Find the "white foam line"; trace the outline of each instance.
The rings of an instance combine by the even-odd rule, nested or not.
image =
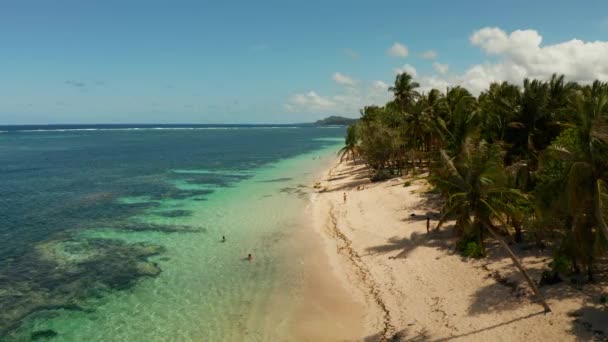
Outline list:
[[[81,131],[138,131],[161,130],[230,130],[253,129],[298,129],[302,127],[294,126],[261,126],[259,127],[144,127],[140,128],[136,127],[132,128],[81,128],[53,129],[46,129],[24,130],[17,130],[14,132],[26,132],[30,133],[35,132],[58,132]],[[0,131],[2,133],[9,131]]]

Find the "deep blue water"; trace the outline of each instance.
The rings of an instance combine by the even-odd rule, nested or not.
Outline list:
[[[99,226],[139,230],[169,230],[176,227],[148,226],[129,223],[128,219],[154,204],[129,205],[119,204],[118,197],[148,196],[154,199],[172,199],[195,198],[202,201],[211,190],[180,190],[165,180],[175,176],[175,170],[184,169],[209,170],[209,173],[185,173],[179,176],[186,182],[213,185],[217,187],[229,186],[248,174],[240,172],[231,173],[226,170],[244,171],[336,143],[321,138],[338,138],[344,136],[344,128],[328,128],[273,126],[189,126],[181,125],[147,126],[119,125],[109,126],[0,126],[0,230],[0,305],[5,309],[24,307],[23,288],[52,294],[63,283],[75,277],[86,277],[86,273],[56,275],[43,268],[51,267],[38,259],[31,251],[35,246],[52,239],[70,239],[70,234],[81,229]],[[0,315],[0,336],[16,326],[25,313],[6,314],[6,318]],[[131,284],[124,274],[109,274],[106,285],[119,288]],[[124,252],[121,245],[104,246],[105,250]],[[32,303],[32,311],[37,309]]]

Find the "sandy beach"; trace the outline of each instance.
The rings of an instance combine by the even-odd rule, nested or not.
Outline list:
[[[336,162],[316,186],[317,190],[312,199],[313,225],[321,236],[331,269],[346,292],[366,309],[361,312],[363,327],[357,327],[353,331],[363,330],[361,338],[347,337],[341,340],[383,341],[554,341],[605,340],[608,332],[608,314],[598,298],[607,290],[605,271],[595,284],[586,285],[579,289],[565,282],[541,288],[553,312],[545,315],[541,306],[534,302],[532,293],[508,257],[499,248],[498,244],[488,243],[489,256],[481,260],[466,259],[454,252],[451,225],[447,225],[439,231],[427,233],[427,216],[432,230],[436,226],[440,204],[437,195],[430,193],[424,178],[403,177],[371,184],[363,165]],[[551,258],[532,249],[526,251],[516,245],[512,247],[536,281]]]

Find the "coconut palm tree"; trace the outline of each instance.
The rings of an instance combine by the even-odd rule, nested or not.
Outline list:
[[[549,91],[549,97],[548,110],[555,120],[564,121],[568,121],[568,104],[575,92],[580,87],[574,82],[565,82],[564,75],[553,74],[548,83]]]
[[[445,98],[441,92],[437,89],[433,89],[426,94],[422,94],[419,100],[422,105],[422,111],[424,114],[424,128],[428,134],[426,143],[425,144],[428,150],[432,153],[438,149],[447,134],[447,128],[446,123],[443,117],[446,111],[445,108]]]
[[[506,215],[513,215],[517,208],[513,203],[525,200],[521,193],[506,186],[507,176],[503,165],[502,152],[499,146],[495,144],[489,144],[483,140],[476,138],[468,138],[464,148],[459,156],[451,158],[442,150],[442,160],[445,168],[434,176],[434,182],[449,196],[442,211],[443,215],[438,224],[436,230],[448,219],[456,218],[456,231],[466,236],[474,236],[483,254],[485,254],[484,241],[485,232],[491,234],[507,252],[514,264],[522,274],[547,312],[551,311],[535,284],[531,279],[519,260],[497,232],[496,221],[506,226]]]
[[[481,121],[484,131],[484,138],[493,142],[505,141],[505,134],[509,128],[509,124],[513,119],[514,115],[519,111],[518,106],[520,102],[521,94],[519,87],[505,82],[501,83],[492,83],[488,89],[480,94],[479,99],[479,110],[481,117]]]
[[[358,146],[357,127],[355,123],[347,128],[347,134],[345,138],[345,146],[337,153],[340,157],[340,162],[347,158],[351,157],[354,162],[358,152]]]
[[[389,91],[393,92],[395,99],[401,107],[401,111],[406,111],[414,102],[420,95],[416,89],[420,87],[419,83],[413,81],[413,77],[406,72],[402,73],[397,75],[393,86],[389,87]]]
[[[574,133],[573,142],[567,145],[558,141],[550,150],[553,156],[567,163],[566,178],[564,192],[567,204],[566,208],[570,219],[568,230],[572,232],[579,249],[583,256],[582,261],[587,267],[588,279],[592,280],[592,267],[595,245],[598,238],[597,234],[603,234],[603,239],[608,239],[608,188],[606,181],[608,162],[608,83],[595,82],[592,86],[588,86],[577,92],[572,101],[571,110],[575,117]]]

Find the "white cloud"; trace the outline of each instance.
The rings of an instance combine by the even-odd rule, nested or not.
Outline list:
[[[397,42],[395,42],[387,51],[387,53],[391,56],[404,58],[402,57],[407,57],[409,53],[407,46],[401,43]]]
[[[423,87],[428,87],[431,83],[438,84],[447,83],[451,85],[462,85],[475,94],[479,93],[487,88],[490,83],[506,81],[516,84],[520,84],[524,78],[549,79],[553,73],[564,74],[567,80],[589,83],[596,79],[608,81],[608,41],[585,41],[574,39],[549,45],[542,45],[542,36],[535,30],[518,30],[508,33],[499,28],[486,27],[474,32],[470,37],[471,44],[478,47],[487,54],[496,58],[472,66],[459,75],[453,75],[447,78],[433,76],[419,80]]]
[[[597,79],[608,82],[608,41],[584,41],[575,39],[548,45],[542,45],[542,37],[536,30],[518,30],[508,33],[498,28],[483,28],[470,35],[470,43],[493,57],[492,58],[471,66],[461,73],[448,73],[449,69],[447,64],[434,63],[435,75],[419,75],[411,64],[406,64],[400,68],[394,69],[395,73],[407,72],[414,76],[421,85],[422,92],[434,88],[445,91],[446,87],[460,85],[465,87],[473,93],[478,94],[488,87],[490,83],[506,81],[519,85],[524,78],[549,79],[553,73],[564,74],[566,79],[587,83]],[[360,109],[367,105],[374,104],[382,105],[390,99],[387,83],[380,81],[375,81],[368,84],[357,84],[345,87],[340,94],[322,96],[312,91],[302,94],[295,94],[288,99],[285,108],[291,111],[304,113],[356,115]],[[339,74],[353,81],[352,78]]]
[[[322,114],[335,114],[356,117],[362,108],[372,104],[383,105],[390,100],[390,94],[388,91],[388,84],[381,81],[375,81],[363,86],[345,88],[341,93],[331,96],[322,96],[313,91],[302,94],[296,94],[290,97],[284,106],[286,110],[292,112]]]
[[[416,81],[420,83],[420,87],[421,91],[426,92],[430,91],[432,89],[437,89],[445,92],[448,87],[453,86],[455,82],[450,81],[437,76],[424,76],[416,80]]]
[[[358,81],[346,75],[337,72],[333,74],[332,79],[338,84],[346,86],[354,86],[358,84]]]
[[[544,79],[549,78],[553,73],[564,74],[568,80],[573,80],[585,83],[595,79],[608,80],[608,41],[598,41],[586,42],[578,39],[574,39],[556,44],[541,46],[542,37],[536,30],[516,30],[509,34],[498,28],[484,28],[473,33],[470,38],[472,44],[479,47],[488,54],[498,56],[501,60],[496,63],[489,63],[476,65],[467,70],[462,81],[475,87],[486,86],[491,82],[503,80],[520,83],[522,78],[526,77]]]
[[[434,64],[433,62],[433,67],[435,70],[436,71],[441,74],[446,74],[449,70],[449,65],[436,62]]]
[[[325,97],[319,96],[315,91],[310,91],[304,94],[296,94],[291,97],[287,105],[292,109],[300,107],[310,108],[311,110],[318,111],[324,111],[333,108],[336,104],[330,99]]]
[[[396,74],[400,74],[404,72],[406,72],[415,78],[417,75],[417,71],[413,66],[409,64],[405,64],[403,67],[399,68],[395,68],[394,71]]]
[[[389,88],[389,85],[386,83],[380,80],[377,80],[372,83],[374,88],[386,90]]]
[[[438,56],[437,52],[434,50],[427,50],[420,54],[420,57],[424,59],[432,60],[437,58]]]
[[[359,54],[355,51],[351,49],[348,48],[344,50],[344,53],[349,57],[353,59],[355,59],[359,58]]]

